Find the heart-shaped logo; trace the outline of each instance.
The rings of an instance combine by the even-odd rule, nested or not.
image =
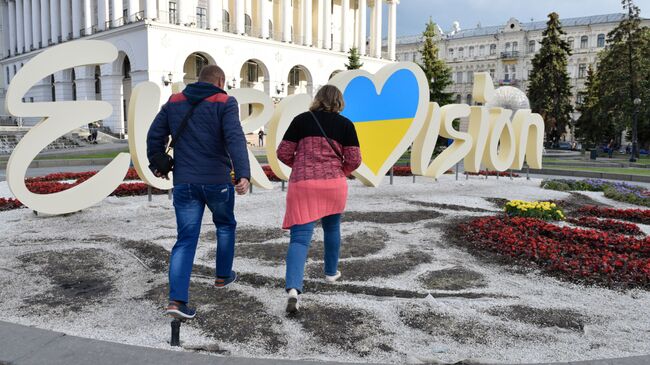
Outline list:
[[[330,80],[329,84],[336,86],[343,92],[346,106],[341,113],[354,123],[361,148],[362,164],[353,174],[368,186],[378,186],[385,175],[411,145],[424,124],[427,112],[429,89],[425,74],[418,65],[408,62],[387,65],[374,75],[362,70],[349,71],[338,74]]]

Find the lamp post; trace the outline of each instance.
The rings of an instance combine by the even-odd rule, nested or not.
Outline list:
[[[635,162],[637,161],[636,157],[638,152],[638,110],[641,103],[642,102],[640,98],[635,98],[633,102],[634,106],[633,116],[632,137],[632,154],[629,161],[631,162]]]

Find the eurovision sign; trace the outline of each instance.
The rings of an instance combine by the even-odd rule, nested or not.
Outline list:
[[[411,167],[414,174],[436,178],[463,159],[466,171],[477,173],[482,165],[497,171],[523,168],[524,159],[531,168],[541,168],[544,130],[543,117],[528,110],[512,111],[497,107],[456,104],[441,106],[429,100],[429,86],[423,71],[412,62],[389,64],[374,74],[361,70],[341,72],[328,82],[343,91],[346,107],[341,113],[353,121],[359,138],[363,163],[353,174],[366,185],[376,187],[398,159],[411,147]],[[79,185],[61,192],[43,195],[31,193],[26,187],[24,179],[29,165],[42,149],[61,136],[93,121],[109,117],[113,111],[111,105],[103,101],[68,101],[25,103],[21,100],[33,85],[55,72],[78,66],[104,64],[114,61],[118,55],[117,49],[107,41],[84,40],[65,43],[48,49],[33,58],[13,78],[6,95],[6,109],[15,117],[39,117],[44,118],[26,134],[12,153],[7,166],[7,181],[12,192],[24,205],[36,211],[51,214],[65,214],[84,209],[100,202],[119,186],[132,162],[142,180],[159,189],[171,189],[174,182],[155,177],[148,168],[149,163],[146,154],[146,135],[155,116],[160,109],[161,91],[157,83],[143,82],[134,87],[128,109],[129,153],[122,153],[93,177]],[[292,170],[277,159],[276,149],[294,117],[308,109],[312,100],[307,94],[290,95],[276,105],[268,95],[253,89],[236,89],[229,92],[242,105],[251,105],[252,114],[241,122],[245,134],[265,126],[268,137],[266,150],[269,163],[275,175],[287,181]],[[475,101],[484,105],[493,101],[496,92],[488,73],[476,73],[473,95]],[[249,151],[253,184],[269,190],[272,186],[254,155]],[[438,136],[452,139],[453,143],[431,162],[431,158]],[[453,121],[460,118],[469,118],[469,129],[465,133],[453,128]],[[178,92],[184,86],[176,84],[173,88]]]

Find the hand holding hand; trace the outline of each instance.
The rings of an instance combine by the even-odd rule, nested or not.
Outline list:
[[[250,185],[249,179],[245,178],[241,178],[235,187],[235,189],[238,195],[245,195],[249,189]]]
[[[156,177],[164,179],[169,180],[169,178],[168,174],[163,174],[157,170],[156,170],[153,172]]]

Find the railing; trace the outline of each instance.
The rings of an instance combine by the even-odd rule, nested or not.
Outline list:
[[[508,51],[506,52],[501,52],[501,58],[504,59],[510,59],[519,58],[520,56],[520,52],[518,51]]]
[[[519,82],[520,81],[511,79],[505,80],[499,80],[498,84],[501,86],[515,86],[519,84]]]

